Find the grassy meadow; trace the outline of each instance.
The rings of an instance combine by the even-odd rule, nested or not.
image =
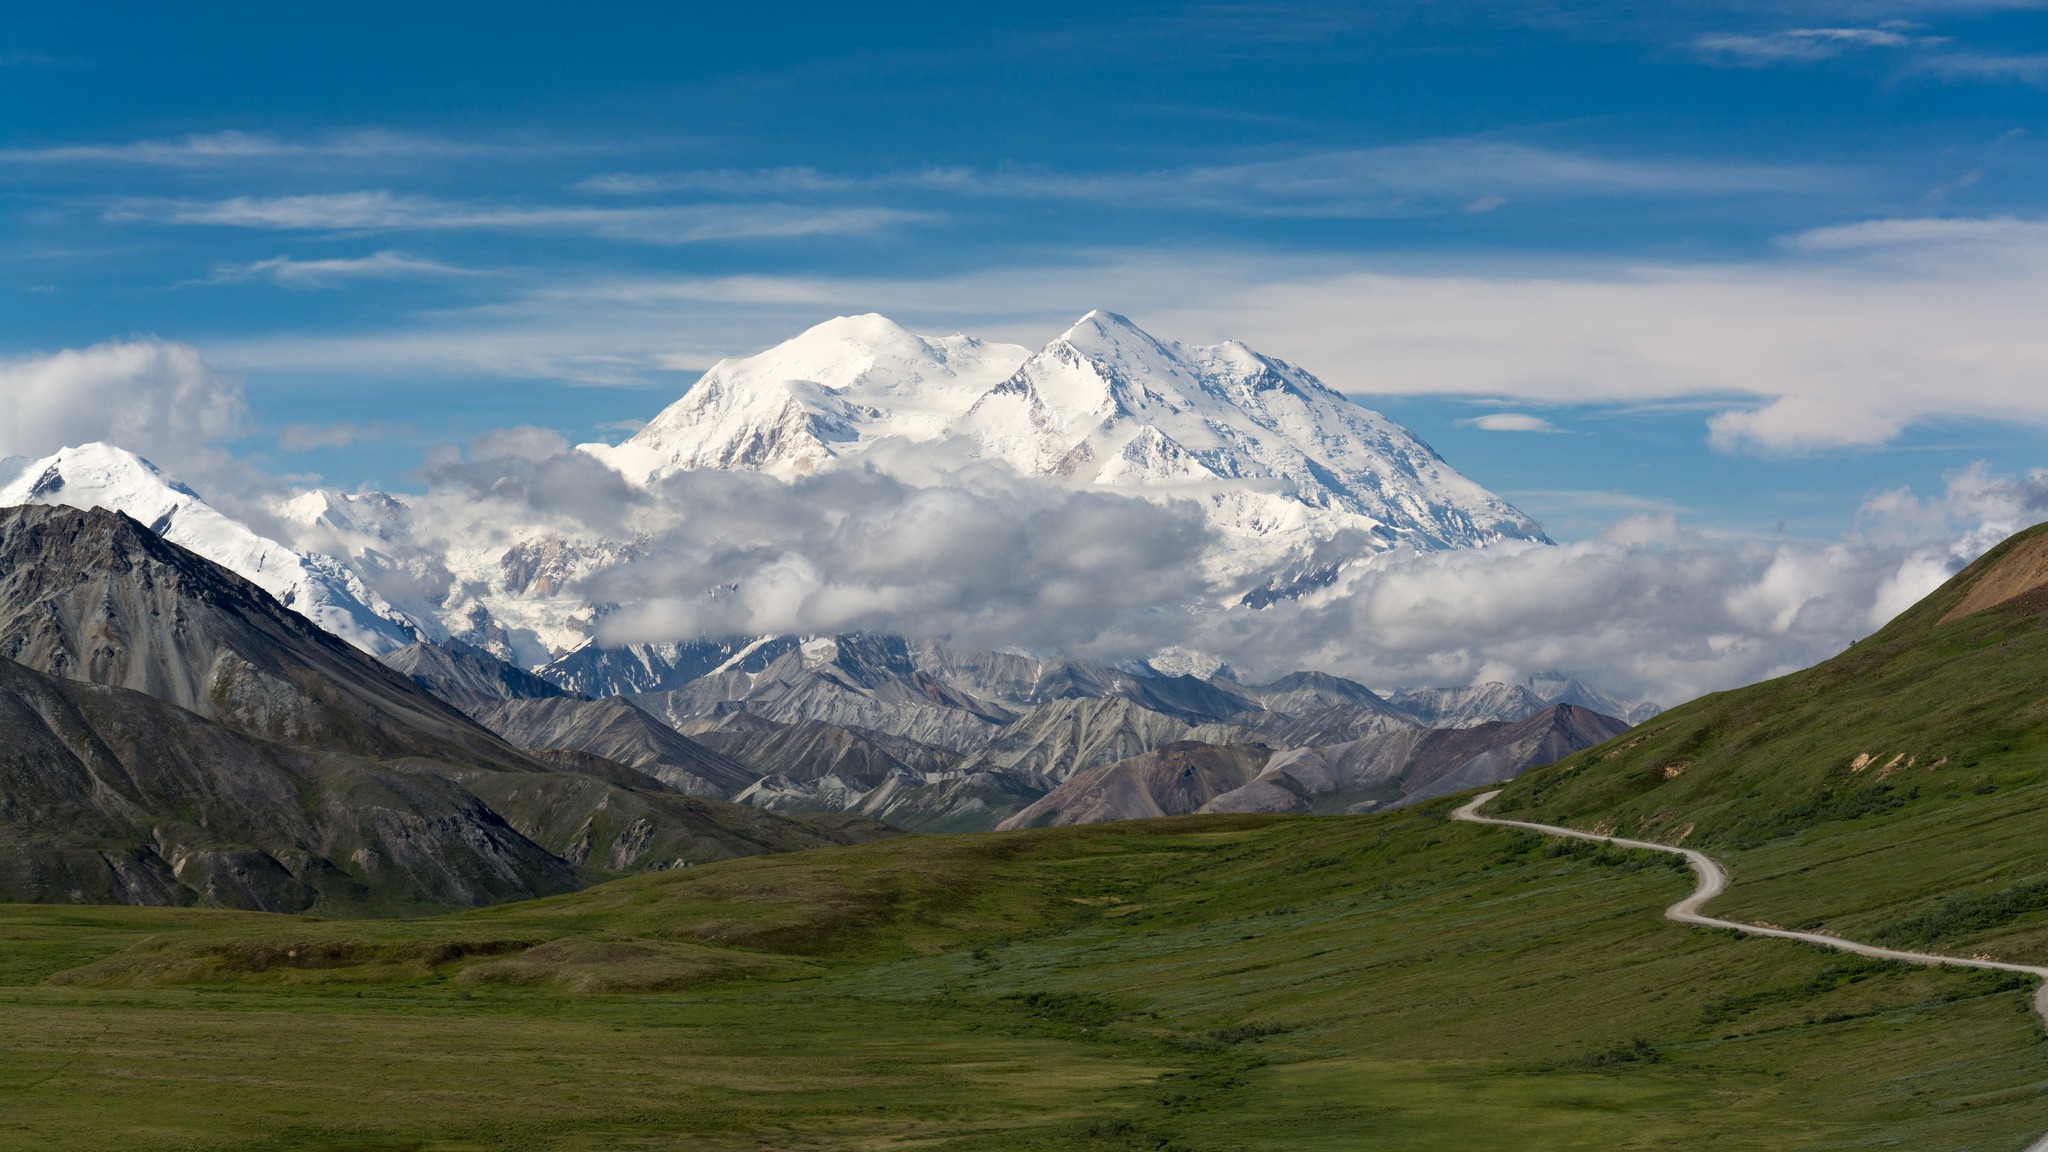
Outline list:
[[[1895,946],[2048,964],[2048,683],[2048,589],[1951,619],[1975,585],[2011,556],[2022,565],[2048,532],[2048,525],[2015,536],[1877,633],[1828,662],[1783,678],[1703,698],[1654,718],[1616,741],[1523,775],[1494,802],[1488,813],[1559,822],[1706,849],[1729,866],[1735,884],[1713,907],[1717,915],[1843,935]]]
[[[2014,1149],[2048,1128],[2048,1051],[2022,985],[1991,976],[1874,965],[1806,946],[1682,928],[1658,915],[1690,882],[1663,858],[1561,845],[1505,830],[1450,823],[1443,804],[1371,817],[1204,817],[1002,834],[935,836],[740,860],[623,880],[574,895],[418,921],[343,921],[186,909],[0,907],[0,1146],[45,1149],[1193,1149]]]

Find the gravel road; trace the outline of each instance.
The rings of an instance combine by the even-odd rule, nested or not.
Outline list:
[[[1699,909],[1726,889],[1730,880],[1724,867],[1700,851],[1661,844],[1593,833],[1558,826],[1481,816],[1477,811],[1500,793],[1496,789],[1482,794],[1451,813],[1454,820],[1518,828],[1561,837],[1614,844],[1625,847],[1680,855],[1689,862],[1698,884],[1690,895],[1666,909],[1666,918],[1682,923],[1733,930],[1747,934],[1796,940],[1866,956],[1917,964],[2011,971],[2030,975],[2044,981],[2032,1000],[2036,1011],[2048,1025],[2048,968],[1990,960],[1895,950],[1826,935],[1753,925],[1703,915]],[[2048,1134],[2028,1146],[2025,1152],[2048,1152]]]

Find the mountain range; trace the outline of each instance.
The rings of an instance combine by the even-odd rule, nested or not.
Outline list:
[[[493,522],[422,496],[312,489],[234,518],[133,452],[96,443],[0,463],[0,639],[22,730],[68,747],[69,767],[36,785],[92,808],[76,844],[19,825],[18,892],[227,902],[252,907],[437,907],[547,894],[621,871],[906,829],[972,832],[1015,821],[1104,819],[1211,804],[1238,811],[1351,810],[1418,802],[1441,780],[1504,779],[1656,712],[1551,672],[1507,684],[1379,692],[1319,671],[1248,684],[1217,657],[1171,647],[1115,663],[882,634],[700,636],[606,647],[593,639],[600,619],[628,607],[603,592],[647,553],[668,485],[683,473],[750,472],[776,484],[845,471],[940,488],[993,468],[1016,483],[1198,507],[1214,543],[1198,560],[1209,612],[1255,613],[1387,551],[1547,544],[1529,518],[1457,473],[1423,442],[1287,363],[1234,343],[1198,347],[1155,339],[1118,315],[1094,311],[1042,349],[910,333],[878,315],[838,318],[755,356],[723,361],[623,444],[585,444],[559,459],[603,476],[646,530]],[[191,715],[163,727],[200,733],[161,747],[110,734],[166,705]],[[162,783],[201,769],[196,740],[238,768],[196,793]],[[1202,788],[1164,793],[1146,783],[1179,762],[1208,765]],[[134,789],[85,785],[115,763]],[[344,793],[386,814],[361,825]],[[274,806],[259,819],[240,788]]]
[[[851,1130],[915,1139],[940,1129],[1013,1145],[1351,1147],[1394,1124],[1420,1147],[1657,1146],[2021,1148],[2048,1127],[2035,981],[2024,972],[1938,968],[1668,919],[1700,875],[1642,842],[1702,846],[1735,878],[1708,908],[1734,924],[1955,957],[2039,966],[2048,947],[2048,897],[2038,847],[2047,816],[2048,525],[2010,540],[1883,629],[1813,669],[1691,702],[1629,730],[1561,703],[1536,722],[1383,732],[1283,749],[1218,729],[1074,773],[1016,816],[1017,830],[768,855],[757,832],[788,818],[653,787],[646,773],[585,751],[537,750],[526,768],[353,761],[339,777],[352,811],[383,825],[394,808],[348,783],[419,780],[466,804],[500,859],[532,888],[638,871],[587,891],[449,915],[358,920],[157,909],[4,908],[11,1051],[82,1053],[15,1122],[42,1147],[260,1144],[287,1113],[316,1141],[335,1131],[428,1145],[474,1138],[474,1108],[449,1120],[450,1091],[489,1105],[490,1132],[518,1143],[834,1139]],[[149,900],[295,909],[413,910],[338,901],[363,880],[345,828],[297,818],[322,781],[309,749],[264,742],[149,696],[0,663],[0,798],[0,883],[43,900]],[[920,671],[1007,711],[1135,709],[1131,695],[1063,696],[1040,690],[1100,678],[1200,719],[1219,699],[1134,668],[1049,668],[870,637],[799,645],[777,657],[855,686]],[[852,774],[885,755],[910,768],[928,744],[811,721],[781,726],[726,700],[698,718],[727,754],[780,742],[792,758]],[[463,693],[531,702],[546,726],[593,706],[591,735],[669,756],[628,700],[516,695],[526,683],[480,663],[413,652],[403,662]],[[1470,795],[1350,819],[1279,815],[1436,795],[1506,777],[1486,808],[1630,840],[1603,845],[1450,819]],[[1361,687],[1313,673],[1236,691],[1287,714],[1373,706]],[[726,814],[696,842],[752,856],[678,870],[665,837],[688,815]],[[186,579],[163,543],[157,559],[108,562],[145,582]],[[1221,669],[1153,668],[1230,695]],[[108,515],[30,507],[15,516],[83,519]],[[960,1078],[963,1036],[986,1067]],[[108,1084],[149,1108],[107,1108]],[[663,1110],[648,1086],[686,1095]],[[137,1076],[138,1059],[177,1075]]]
[[[1156,339],[1114,313],[1092,312],[1038,351],[961,336],[918,337],[880,316],[839,317],[754,356],[723,360],[623,444],[581,444],[573,455],[617,476],[620,509],[639,501],[640,526],[595,530],[558,517],[514,524],[443,508],[432,497],[312,487],[234,520],[143,459],[106,444],[77,445],[41,459],[0,461],[0,504],[53,503],[116,509],[266,589],[282,602],[374,656],[419,640],[460,641],[587,696],[669,690],[716,670],[766,637],[681,636],[668,643],[595,643],[600,620],[623,607],[597,586],[643,557],[647,533],[688,510],[660,511],[662,482],[684,472],[751,472],[785,479],[873,471],[917,487],[944,487],[977,470],[996,469],[1020,482],[1197,508],[1210,536],[1196,562],[1209,611],[1246,611],[1325,588],[1345,570],[1395,548],[1434,550],[1547,540],[1532,519],[1460,474],[1416,436],[1327,387],[1304,369],[1233,342],[1201,347]]]
[[[242,578],[115,512],[29,504],[0,512],[0,901],[206,903],[267,911],[398,912],[492,903],[564,892],[617,874],[756,852],[852,842],[889,833],[873,821],[791,819],[745,806],[685,796],[643,771],[587,753],[531,756]]]
[[[1431,731],[1360,684],[1306,672],[1265,685],[1239,685],[1220,667],[1205,677],[861,635],[755,643],[736,650],[725,667],[669,691],[591,699],[463,645],[416,641],[374,659],[249,581],[118,512],[32,503],[0,510],[0,770],[9,782],[0,819],[0,898],[35,901],[202,902],[262,910],[403,911],[533,898],[619,874],[756,852],[870,839],[896,828],[981,831],[1013,817],[1090,771],[1173,749],[1262,761],[1293,750],[1447,738],[1460,750],[1431,770],[1502,777],[1603,736],[1597,725],[1573,727],[1566,743],[1529,741],[1521,731],[1578,711],[1559,704],[1524,722]],[[1353,806],[1411,802],[1419,775],[1402,769],[1399,784],[1342,798]]]
[[[1217,558],[1219,568],[1244,573],[1246,546],[1270,561],[1310,540],[1351,532],[1366,551],[1406,544],[1428,549],[1543,537],[1533,520],[1462,476],[1412,434],[1335,392],[1300,368],[1233,342],[1201,347],[1158,340],[1117,314],[1095,310],[1039,351],[965,337],[919,338],[878,314],[834,319],[757,356],[716,363],[691,390],[622,444],[579,447],[641,485],[689,468],[744,469],[788,476],[813,473],[847,460],[882,461],[887,447],[914,444],[930,455],[1000,461],[1020,474],[1088,487],[1194,495],[1232,539],[1234,556]]]

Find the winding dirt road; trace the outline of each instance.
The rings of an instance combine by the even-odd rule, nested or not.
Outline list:
[[[1667,908],[1665,914],[1670,920],[1699,926],[1730,929],[1747,934],[1795,940],[1871,957],[1932,966],[1944,966],[2011,971],[2030,975],[2044,981],[2032,1000],[2035,1010],[2048,1025],[2048,968],[1996,961],[1894,950],[1821,934],[1752,925],[1703,915],[1699,909],[1726,889],[1730,878],[1715,860],[1696,850],[1543,824],[1481,816],[1477,811],[1500,793],[1496,790],[1483,793],[1450,814],[1454,820],[1517,828],[1560,837],[1613,844],[1625,847],[1680,855],[1687,860],[1698,882],[1692,894]],[[2048,1152],[2048,1134],[2028,1146],[2025,1152]]]

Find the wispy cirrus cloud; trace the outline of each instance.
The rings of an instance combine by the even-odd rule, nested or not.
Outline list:
[[[330,133],[298,139],[234,130],[114,143],[71,144],[0,149],[0,164],[20,166],[100,165],[175,168],[213,168],[277,161],[359,161],[379,159],[445,159],[605,151],[609,146],[548,141],[512,143],[454,139],[370,128]]]
[[[0,53],[0,68],[55,67],[61,66],[69,62],[64,58],[44,53],[16,49]]]
[[[1855,51],[1873,49],[1901,49],[1946,43],[1946,38],[1922,35],[1901,24],[1875,28],[1839,27],[1795,28],[1760,35],[1721,33],[1704,35],[1693,41],[1693,47],[1711,61],[1746,66],[1762,66],[1781,63],[1804,63],[1827,59]]]
[[[378,232],[486,230],[585,235],[607,239],[664,244],[870,232],[929,214],[888,208],[816,207],[769,203],[739,204],[724,203],[622,208],[571,204],[511,205],[447,200],[375,190],[274,197],[238,197],[216,200],[140,200],[124,202],[106,211],[107,220],[287,231],[374,233]]]
[[[650,174],[612,173],[583,182],[586,192],[621,196],[672,193],[809,197],[906,191],[965,198],[1077,201],[1154,210],[1162,208],[1259,216],[1384,216],[1439,210],[1481,213],[1507,204],[1506,193],[1534,198],[1815,193],[1839,190],[1853,181],[1847,174],[1820,166],[1731,163],[1681,158],[1619,157],[1488,139],[1453,139],[1375,148],[1323,150],[1267,159],[1153,170],[1080,173],[1021,167],[988,169],[934,168],[866,175],[836,174],[809,168],[692,171]]]
[[[2010,216],[1989,217],[1939,217],[1878,219],[1810,229],[1784,238],[1780,243],[1795,250],[1822,252],[1953,249],[1960,246],[2000,248],[2018,255],[2048,247],[2048,221]]]
[[[2048,84],[2048,53],[2012,55],[1960,52],[1933,55],[1914,63],[1911,70],[1953,80],[2013,81],[2037,85]]]
[[[290,288],[315,289],[355,280],[433,277],[461,277],[489,275],[479,270],[457,267],[436,261],[409,256],[393,250],[383,250],[364,257],[302,260],[281,256],[240,265],[223,265],[216,268],[214,274],[199,283],[222,283],[266,279]]]
[[[2048,84],[2048,53],[2004,53],[1973,50],[1948,37],[1927,34],[1917,25],[1898,20],[1875,27],[1812,27],[1787,29],[1763,34],[1714,33],[1694,38],[1690,48],[1710,63],[1746,68],[1810,64],[1863,52],[1888,51],[1900,56],[1899,74],[1930,76],[1946,80]]]
[[[1985,418],[2048,426],[2048,339],[2040,335],[2038,302],[2048,290],[2048,220],[1986,218],[1873,220],[1797,234],[1763,260],[1690,264],[1581,260],[1400,270],[1346,257],[1285,257],[1153,252],[1066,253],[1064,261],[921,280],[811,276],[613,277],[532,285],[489,305],[442,312],[406,328],[333,337],[269,337],[214,346],[219,361],[243,370],[490,374],[602,384],[678,386],[675,373],[701,370],[722,356],[754,353],[834,314],[879,310],[923,332],[965,331],[1028,344],[1042,343],[1091,305],[1117,308],[1158,333],[1197,343],[1235,338],[1300,364],[1349,393],[1490,396],[1512,405],[1681,404],[1698,408],[1711,441],[1729,451],[1791,452],[1884,444],[1924,421]]]

